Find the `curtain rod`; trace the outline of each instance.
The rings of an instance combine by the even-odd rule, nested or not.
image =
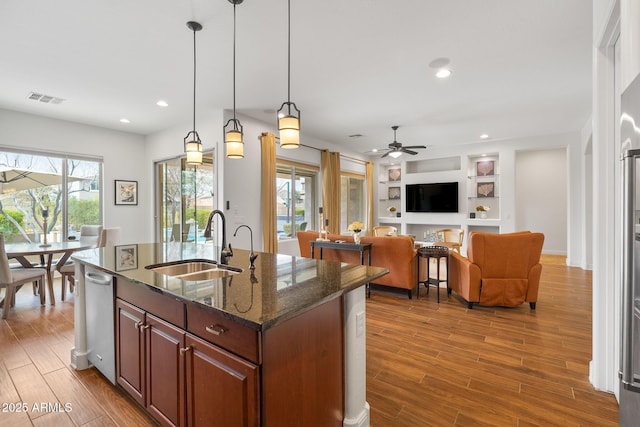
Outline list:
[[[369,161],[364,160],[349,156],[340,153],[340,156],[344,158],[365,164],[367,164]],[[324,149],[320,149],[315,147],[300,143],[300,146],[312,149],[319,151],[324,151]],[[274,136],[276,140],[280,140],[279,136]]]

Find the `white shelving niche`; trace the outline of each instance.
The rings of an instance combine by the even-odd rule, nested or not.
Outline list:
[[[391,165],[387,164],[379,166],[378,183],[379,211],[378,213],[380,225],[391,225],[398,226],[402,218],[397,215],[402,213],[402,194],[403,190],[402,181],[402,168],[400,164]],[[394,215],[388,210],[391,206],[396,208]]]
[[[498,155],[487,155],[485,156],[470,156],[468,164],[468,173],[467,177],[468,184],[467,191],[469,222],[470,227],[474,225],[480,225],[487,220],[500,220],[500,205],[499,192],[500,188],[499,177],[499,159]],[[476,211],[478,206],[484,206],[490,208],[486,213],[486,218],[481,218],[481,212]]]

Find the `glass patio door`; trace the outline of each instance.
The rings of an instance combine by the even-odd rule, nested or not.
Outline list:
[[[0,151],[0,232],[3,233],[7,242],[41,242],[46,232],[48,242],[58,242],[77,237],[82,224],[102,224],[101,199],[102,161],[98,159],[82,158],[75,156],[61,156],[45,153]]]
[[[214,157],[213,153],[203,153],[203,164],[197,167],[186,166],[186,158],[182,157],[156,163],[156,187],[158,191],[157,242],[190,242],[203,243],[205,239],[203,234],[208,216],[215,207],[215,184]]]

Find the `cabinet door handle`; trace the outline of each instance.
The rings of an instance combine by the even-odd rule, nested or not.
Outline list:
[[[206,326],[205,330],[210,333],[217,336],[221,335],[226,331],[222,326],[218,325],[212,325],[210,326]]]
[[[183,355],[187,352],[191,350],[191,348],[192,347],[188,346],[185,348],[181,348],[180,350],[180,354]]]
[[[150,328],[150,325],[141,325],[140,327],[140,331],[143,331]]]
[[[141,321],[139,321],[135,323],[134,326],[136,329],[140,329],[141,327],[144,323]]]

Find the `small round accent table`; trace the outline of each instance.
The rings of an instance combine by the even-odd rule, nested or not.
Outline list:
[[[420,288],[419,285],[424,282],[428,294],[430,285],[433,285],[437,287],[437,302],[440,303],[440,284],[443,280],[440,279],[440,259],[445,258],[446,274],[446,280],[444,280],[447,285],[447,296],[449,293],[449,267],[448,263],[449,257],[449,248],[445,246],[439,246],[435,245],[433,246],[428,246],[422,247],[417,250],[417,255],[422,258],[426,258],[427,271],[426,272],[426,280],[422,281],[418,280],[417,290],[417,298],[419,299]],[[435,279],[430,278],[430,259],[435,257],[437,268],[437,275]],[[418,265],[418,279],[420,278],[420,262]]]

